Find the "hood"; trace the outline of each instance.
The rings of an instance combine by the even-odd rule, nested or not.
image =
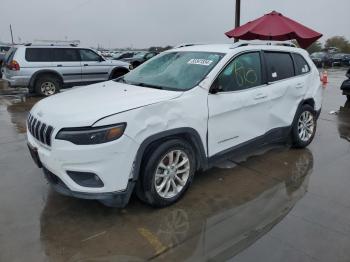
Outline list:
[[[180,96],[184,92],[169,91],[129,85],[112,81],[110,81],[87,86],[75,88],[71,90],[60,93],[44,99],[37,103],[30,112],[41,121],[54,126],[69,127],[90,126],[100,119],[104,117],[126,111],[156,103],[166,101]]]
[[[126,62],[121,60],[117,60],[108,59],[104,61],[106,62],[105,63],[112,65],[119,66],[123,66],[128,68],[129,64],[129,63]]]

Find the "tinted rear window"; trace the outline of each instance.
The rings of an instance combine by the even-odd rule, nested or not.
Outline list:
[[[53,60],[51,61],[62,62],[69,62],[80,61],[80,55],[77,49],[63,48],[54,48],[53,50],[52,48],[53,54]]]
[[[310,70],[310,68],[308,64],[304,58],[299,54],[293,54],[293,56],[295,63],[295,67],[296,75],[301,75],[309,72]]]
[[[268,81],[272,82],[289,78],[294,76],[294,67],[292,58],[290,54],[289,53],[275,52],[265,52],[265,56],[267,65]]]
[[[25,59],[30,62],[48,62],[52,61],[52,49],[48,48],[27,48],[26,51],[25,55]]]

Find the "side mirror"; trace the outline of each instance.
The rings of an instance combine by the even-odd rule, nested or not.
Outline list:
[[[102,62],[106,60],[101,56],[100,55],[98,62]]]
[[[213,82],[213,83],[211,87],[209,92],[212,94],[217,94],[219,92],[223,91],[222,88],[219,83],[218,78]]]

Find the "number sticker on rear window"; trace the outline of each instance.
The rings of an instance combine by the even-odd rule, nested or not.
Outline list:
[[[200,59],[190,59],[192,60],[188,61],[188,64],[201,65],[208,66],[213,62],[212,60]]]

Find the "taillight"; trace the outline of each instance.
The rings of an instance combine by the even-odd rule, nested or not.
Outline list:
[[[11,62],[7,64],[7,68],[11,70],[18,71],[20,70],[20,66],[18,62],[14,60],[11,61]]]

